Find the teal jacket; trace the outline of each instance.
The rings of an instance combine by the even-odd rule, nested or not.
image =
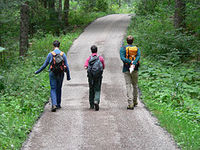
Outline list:
[[[130,63],[131,65],[131,60],[126,58],[126,52],[125,48],[129,46],[134,46],[132,45],[127,45],[123,47],[121,47],[120,52],[120,57],[123,63],[123,68],[122,72],[126,72],[129,71]],[[137,53],[136,58],[133,62],[134,65],[136,65],[135,70],[138,70],[138,62],[140,58],[141,55],[139,47]]]

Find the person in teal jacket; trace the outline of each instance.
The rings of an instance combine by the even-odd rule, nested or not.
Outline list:
[[[138,92],[137,88],[138,89],[137,85],[138,81],[138,76],[139,60],[141,55],[140,50],[139,48],[133,45],[132,45],[134,40],[133,36],[129,35],[127,38],[127,44],[129,45],[123,46],[121,47],[120,52],[120,57],[123,63],[123,67],[122,71],[124,74],[125,81],[126,83],[127,95],[128,101],[128,105],[127,109],[129,109],[133,110],[134,108],[138,103],[137,100]],[[133,49],[134,58],[132,59],[130,59],[129,54],[129,50]]]

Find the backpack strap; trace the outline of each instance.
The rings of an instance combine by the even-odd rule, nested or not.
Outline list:
[[[63,56],[64,54],[65,53],[61,51],[60,55]]]
[[[56,54],[53,50],[51,53],[54,57]]]
[[[57,55],[53,50],[51,53],[53,56]],[[64,54],[65,53],[61,51],[60,55],[63,56]]]

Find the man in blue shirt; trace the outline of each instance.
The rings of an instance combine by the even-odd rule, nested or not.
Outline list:
[[[124,76],[126,84],[127,93],[128,101],[128,105],[127,109],[129,109],[133,110],[136,105],[138,104],[137,99],[138,92],[137,88],[138,78],[138,71],[140,55],[140,51],[137,47],[132,45],[134,39],[130,34],[127,38],[127,43],[128,45],[121,47],[120,52],[120,57],[123,63],[123,68],[122,72],[124,73]]]
[[[62,86],[64,75],[64,71],[57,74],[52,71],[49,66],[49,75],[51,90],[51,94],[52,108],[52,112],[53,112],[57,111],[55,110],[61,108],[61,100]],[[56,40],[56,41],[53,42],[54,49],[53,52],[49,53],[44,63],[39,70],[38,70],[34,73],[37,74],[39,73],[47,67],[47,65],[52,64],[53,58],[54,57],[53,54],[63,54],[62,56],[64,60],[64,64],[67,74],[67,80],[68,80],[72,79],[70,77],[69,67],[67,62],[67,58],[65,54],[59,50],[60,44],[60,42]]]

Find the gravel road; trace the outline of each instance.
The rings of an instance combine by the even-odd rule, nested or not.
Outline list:
[[[171,150],[178,149],[171,136],[163,129],[159,126],[157,121],[145,108],[143,104],[139,101],[138,107],[133,110],[126,110],[127,104],[125,83],[122,71],[122,63],[120,59],[119,52],[122,40],[126,34],[126,30],[130,20],[130,16],[123,14],[116,14],[107,16],[98,19],[88,26],[82,34],[74,42],[67,55],[68,61],[70,67],[72,80],[70,81],[64,80],[62,95],[62,108],[53,114],[50,110],[50,105],[46,105],[44,113],[35,125],[27,140],[23,145],[22,150]],[[106,68],[104,71],[103,78],[101,98],[100,109],[99,111],[89,110],[88,87],[86,72],[83,67],[85,61],[90,54],[90,48],[93,44],[97,45],[99,54],[103,56],[105,60]]]

